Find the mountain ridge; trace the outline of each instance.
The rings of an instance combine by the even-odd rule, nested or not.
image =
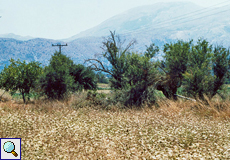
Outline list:
[[[97,26],[66,39],[62,40],[57,40],[40,38],[25,40],[18,40],[7,38],[0,38],[0,56],[2,57],[1,62],[6,64],[6,61],[12,58],[24,60],[36,60],[46,65],[51,56],[58,48],[56,47],[52,47],[52,44],[59,43],[68,43],[68,47],[63,47],[62,51],[76,62],[79,63],[83,63],[85,59],[92,58],[94,55],[102,52],[101,48],[102,44],[103,38],[110,34],[109,31],[116,31],[116,34],[120,35],[121,39],[126,39],[126,43],[133,39],[136,39],[138,43],[134,46],[133,51],[143,52],[149,44],[154,43],[162,49],[163,45],[178,40],[189,40],[194,39],[195,42],[199,38],[207,39],[211,44],[219,44],[229,48],[230,40],[228,37],[230,37],[230,17],[225,15],[230,15],[230,6],[228,5],[223,7],[215,8],[206,12],[203,8],[192,3],[182,2],[177,3],[158,3],[154,5],[137,7],[110,18]],[[185,14],[194,13],[192,17]],[[198,10],[205,12],[199,14]]]
[[[82,32],[67,39],[64,40],[66,41],[70,41],[81,37],[98,36],[105,36],[109,35],[109,31],[111,30],[112,31],[116,30],[118,34],[124,34],[127,30],[130,31],[132,25],[132,21],[139,18],[143,17],[141,25],[144,26],[148,23],[153,23],[151,18],[157,18],[157,15],[161,13],[162,11],[166,11],[170,8],[175,8],[182,7],[186,5],[186,9],[184,9],[186,13],[192,12],[196,10],[203,8],[190,2],[171,2],[165,3],[161,2],[153,5],[147,5],[134,8],[124,12],[118,15],[114,16],[98,25],[92,28]],[[160,18],[155,20],[154,22],[158,23],[164,19],[169,19],[166,15],[165,18]],[[181,13],[177,13],[177,12],[176,11],[175,16],[181,15]],[[136,29],[140,29],[140,25],[137,25]],[[134,27],[137,24],[133,24]]]
[[[10,38],[18,40],[26,41],[32,39],[36,39],[34,37],[28,36],[23,36],[17,35],[13,33],[9,33],[7,34],[0,34],[0,38]]]

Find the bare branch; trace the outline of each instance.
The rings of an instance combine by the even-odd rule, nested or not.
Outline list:
[[[136,44],[136,40],[133,39],[126,47],[123,52],[126,53],[130,48],[131,47],[135,44]]]
[[[87,59],[87,61],[86,59],[84,63],[89,62],[93,64],[89,67],[93,66],[96,67],[91,69],[98,71],[102,71],[110,74],[111,75],[113,74],[109,71],[111,70],[106,69],[102,63],[102,62],[96,59]],[[100,68],[101,67],[100,69],[96,64],[97,63],[93,63],[90,61],[95,61],[100,64]]]
[[[161,69],[167,74],[167,72],[159,65],[157,66]]]

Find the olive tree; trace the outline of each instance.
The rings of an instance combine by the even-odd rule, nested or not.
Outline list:
[[[25,61],[21,62],[20,60],[14,61],[16,60],[12,59],[10,61],[10,65],[5,67],[2,71],[0,77],[0,84],[1,88],[7,91],[10,91],[12,95],[18,91],[20,92],[23,98],[24,103],[26,102],[26,98],[27,96],[29,100],[29,94],[31,90],[31,89],[35,87],[35,83],[39,76],[42,72],[42,67],[41,67],[39,62],[32,62],[26,63]]]

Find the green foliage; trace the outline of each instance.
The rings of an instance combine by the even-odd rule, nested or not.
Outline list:
[[[124,92],[123,101],[126,106],[129,106],[134,105],[138,106],[145,103],[151,104],[155,102],[155,94],[154,90],[155,84],[158,79],[159,75],[157,73],[156,65],[149,60],[153,57],[145,55],[144,56],[140,54],[136,53],[132,53],[127,55],[126,59],[127,59],[128,68],[124,75],[126,84],[122,91]]]
[[[26,100],[25,97],[28,97],[29,100],[30,91],[35,87],[35,82],[38,78],[39,76],[42,72],[42,68],[40,67],[40,63],[36,62],[31,62],[27,64],[26,63],[25,61],[21,62],[20,60],[14,61],[16,60],[12,59],[10,61],[11,64],[7,67],[5,67],[1,73],[0,81],[1,85],[1,88],[7,91],[10,91],[12,95],[18,91],[22,94],[24,104]]]
[[[43,90],[44,94],[50,99],[62,99],[69,95],[70,92],[78,91],[82,91],[84,89],[96,89],[97,86],[95,74],[90,68],[86,68],[86,67],[80,64],[74,64],[72,60],[68,57],[58,52],[55,52],[51,59],[49,66],[45,67],[44,72],[44,73],[40,78],[40,85]]]
[[[124,80],[124,75],[127,70],[127,69],[129,66],[127,64],[126,56],[128,53],[129,48],[135,43],[135,41],[131,41],[124,49],[122,45],[125,43],[121,42],[121,41],[119,36],[115,35],[115,32],[110,32],[111,34],[109,37],[104,40],[102,49],[104,50],[102,57],[103,57],[108,60],[112,67],[113,68],[109,69],[103,65],[102,61],[101,61],[98,59],[90,59],[86,60],[86,62],[90,62],[92,64],[91,67],[93,67],[92,69],[110,74],[112,77],[111,81],[110,79],[111,85],[111,87],[115,89],[121,89],[125,87],[126,83],[125,78]],[[95,62],[97,63],[92,63]]]
[[[162,72],[160,73],[163,75],[161,80],[157,85],[157,89],[162,91],[163,93],[167,98],[176,100],[177,98],[175,95],[177,91],[178,88],[182,85],[183,75],[187,69],[188,63],[188,56],[190,55],[191,51],[191,45],[192,41],[187,42],[181,41],[180,40],[175,43],[165,44],[164,47],[164,53],[165,53],[164,57],[164,61],[157,65],[161,68]]]
[[[99,71],[96,75],[97,81],[98,83],[102,83],[109,84],[109,82],[108,78],[106,78],[104,74],[100,72]]]
[[[212,84],[214,80],[214,79],[212,75],[212,68],[211,64],[212,56],[212,48],[206,40],[203,40],[199,39],[196,45],[193,45],[191,54],[189,56],[189,66],[188,71],[184,74],[185,88],[184,88],[188,95],[197,98],[197,97],[203,100],[204,100],[203,94],[209,94],[209,90],[210,92],[212,88]]]
[[[153,43],[151,44],[149,45],[151,46],[146,46],[145,56],[149,58],[153,58],[159,51],[159,47],[157,45],[156,47],[154,43]]]
[[[124,49],[120,46],[121,44],[119,36],[116,36],[114,31],[114,33],[111,32],[111,37],[110,37],[103,42],[103,43],[105,50],[105,51],[103,55],[112,65],[112,69],[111,71],[113,79],[111,79],[111,87],[116,89],[120,89],[125,87],[125,83],[126,83],[124,79],[124,75],[126,71],[129,66],[128,66],[126,58],[127,52],[131,44],[130,44]]]
[[[78,87],[77,90],[82,91],[82,89],[91,90],[93,90],[97,88],[97,84],[96,75],[90,68],[83,66],[85,65],[79,64],[75,65],[75,63],[70,69],[70,74],[73,78],[74,76],[74,83],[77,84]]]
[[[150,61],[150,57],[149,57],[145,55],[144,56],[138,53],[132,53],[127,55],[127,63],[129,67],[128,67],[126,72],[125,73],[126,82],[130,85],[128,86],[138,86],[142,84],[144,84],[147,86],[153,84],[157,74],[156,65]]]
[[[70,74],[70,69],[73,65],[73,61],[68,57],[58,52],[55,52],[53,56],[51,58],[49,66],[45,67],[44,72],[44,73],[40,78],[40,82],[41,88],[42,88],[45,95],[50,99],[62,99],[66,97],[70,91],[72,91],[78,88],[80,86],[79,85],[74,83],[74,79]]]
[[[107,96],[106,98],[106,94],[104,93],[99,93],[95,91],[88,91],[87,95],[86,100],[90,101],[90,104],[88,105],[92,105],[95,106],[100,105],[102,107],[109,107],[107,106],[113,103],[111,102],[109,102]]]
[[[221,47],[222,46],[218,46],[214,48],[214,53],[212,61],[213,63],[214,80],[213,89],[211,96],[212,98],[218,91],[219,90],[223,89],[223,86],[227,81],[229,75],[230,59],[230,51],[225,48]]]
[[[222,47],[216,47],[213,49],[212,45],[208,45],[210,44],[205,40],[203,40],[199,39],[197,43],[197,44],[192,47],[192,52],[189,57],[189,66],[187,72],[183,75],[184,77],[185,86],[184,90],[186,91],[189,96],[193,96],[195,98],[199,98],[203,100],[205,99],[203,95],[207,95],[210,99],[215,95],[217,94],[219,90],[221,90],[223,85],[225,82],[227,78],[229,66],[229,51]]]

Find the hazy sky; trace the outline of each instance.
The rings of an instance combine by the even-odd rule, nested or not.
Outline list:
[[[2,16],[0,19],[0,34],[12,33],[24,36],[43,37],[41,38],[61,39],[68,38],[82,31],[86,30],[95,26],[99,24],[109,18],[123,12],[135,7],[144,5],[148,5],[153,4],[159,2],[172,2],[178,0],[0,0],[0,16]],[[207,7],[224,2],[230,4],[230,0],[189,0],[192,2],[197,4],[201,6]],[[183,1],[190,1],[188,0],[180,0]]]

